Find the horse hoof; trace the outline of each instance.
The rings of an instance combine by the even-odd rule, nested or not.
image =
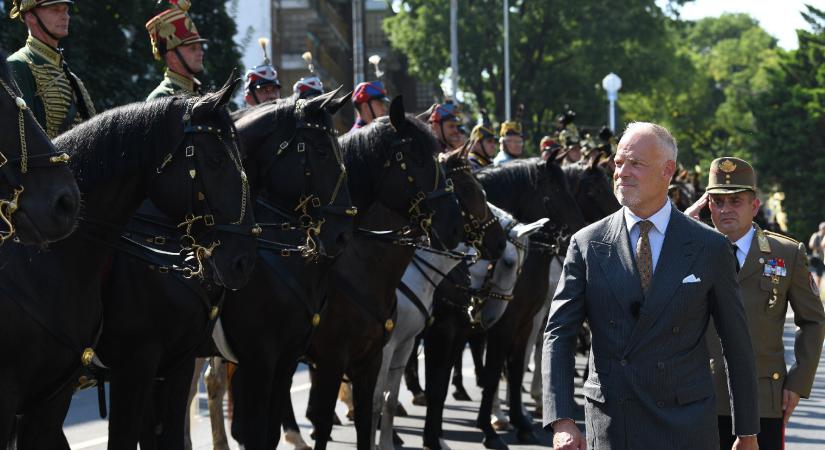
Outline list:
[[[502,441],[500,437],[497,436],[493,437],[484,437],[483,444],[485,448],[499,450],[509,450],[509,447]]]
[[[398,403],[396,409],[395,416],[398,417],[406,417],[409,415],[408,413],[401,403]]]
[[[454,391],[452,395],[456,401],[473,401],[469,395],[464,387],[460,385],[456,385]]]
[[[333,425],[341,426],[342,424],[342,422],[337,413],[334,413],[333,416]]]
[[[298,431],[293,430],[289,430],[285,432],[284,437],[285,441],[291,445],[297,450],[313,450],[303,439]]]
[[[512,425],[508,421],[494,418],[491,422],[493,429],[500,432],[513,430]]]
[[[520,444],[531,445],[539,445],[539,440],[535,433],[531,430],[527,430],[521,431],[521,430],[517,432],[517,440]]]
[[[423,392],[418,392],[420,393],[416,393],[413,397],[412,403],[417,406],[427,406],[427,401],[426,394]]]
[[[403,445],[404,443],[403,439],[401,438],[395,430],[393,430],[392,433],[393,444],[397,446]]]

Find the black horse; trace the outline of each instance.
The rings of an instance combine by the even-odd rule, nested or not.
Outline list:
[[[8,445],[16,414],[24,415],[18,426],[19,448],[56,449],[69,448],[61,428],[79,373],[96,359],[94,349],[101,324],[100,291],[106,264],[126,222],[146,197],[151,199],[165,215],[178,218],[187,236],[183,243],[197,265],[208,264],[221,284],[229,288],[239,288],[247,282],[253,268],[255,244],[251,231],[253,224],[245,173],[241,169],[231,120],[225,107],[240,79],[233,81],[215,93],[198,98],[171,98],[119,107],[98,116],[55,139],[55,146],[72,154],[71,164],[85,201],[80,227],[72,236],[51,246],[50,251],[35,251],[19,245],[2,258],[0,309],[0,331],[3,342],[13,342],[0,368],[3,393],[0,397],[0,449]]]
[[[151,270],[143,261],[121,254],[113,262],[104,304],[104,328],[101,340],[100,354],[110,368],[111,393],[110,448],[133,448],[140,438],[142,448],[184,448],[184,420],[195,357],[206,356],[218,314],[235,304],[251,302],[254,312],[243,319],[253,325],[270,304],[281,313],[266,317],[267,330],[281,331],[295,321],[279,303],[280,289],[227,291],[205,283]],[[340,251],[352,229],[352,210],[338,143],[332,129],[332,116],[347,101],[347,97],[336,98],[337,91],[306,101],[282,101],[253,108],[236,122],[239,137],[248,153],[245,162],[255,200],[253,210],[263,229],[255,269],[247,286],[258,286],[267,270],[270,257],[296,267],[287,277],[300,276],[301,269],[312,271],[332,255]],[[158,423],[163,425],[155,443],[152,431]],[[153,381],[162,377],[163,383],[155,383],[155,405],[152,401]],[[276,326],[276,320],[283,320],[284,327]],[[283,249],[289,256],[280,255]]]
[[[425,124],[406,115],[400,97],[391,103],[389,118],[382,118],[362,129],[345,135],[342,140],[349,177],[350,192],[359,211],[354,239],[334,265],[331,273],[324,315],[310,345],[309,357],[317,366],[311,390],[307,415],[315,427],[315,450],[326,448],[332,426],[336,396],[344,373],[353,383],[358,449],[371,449],[372,398],[381,361],[382,346],[394,327],[395,291],[415,249],[411,244],[412,237],[429,237],[437,247],[452,249],[461,240],[463,232],[459,206],[436,158],[437,142]],[[377,234],[376,230],[392,230]]]
[[[586,222],[591,223],[598,221],[618,210],[621,206],[614,195],[611,184],[604,168],[597,164],[595,160],[583,161],[578,163],[565,165],[562,169],[567,179],[568,186],[580,209]]]
[[[532,327],[533,318],[546,300],[549,284],[548,275],[552,258],[559,252],[560,237],[570,235],[585,225],[585,220],[569,188],[563,171],[557,164],[529,159],[483,169],[477,173],[492,203],[511,213],[519,221],[528,223],[543,217],[550,217],[549,232],[536,234],[532,237],[524,267],[513,292],[513,298],[501,319],[488,330],[486,355],[481,381],[483,396],[477,419],[477,425],[484,433],[484,445],[489,448],[507,448],[489,422],[494,395],[496,395],[501,372],[506,361],[510,404],[511,421],[517,428],[517,436],[520,442],[538,443],[532,429],[532,424],[523,414],[521,404],[521,390],[526,346]],[[520,195],[514,192],[532,192]]]
[[[80,205],[80,193],[71,171],[66,164],[69,159],[67,153],[58,153],[29,110],[11,77],[6,61],[6,55],[0,50],[0,115],[3,119],[0,123],[0,173],[0,244],[15,236],[22,242],[28,244],[41,244],[65,238],[74,228]]]

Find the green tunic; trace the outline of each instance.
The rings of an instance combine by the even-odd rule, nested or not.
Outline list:
[[[196,78],[190,79],[170,70],[167,68],[165,72],[164,77],[160,84],[150,93],[146,100],[150,101],[158,98],[172,96],[180,94],[189,94],[193,95],[197,94],[200,88],[200,83]]]
[[[24,47],[8,57],[7,61],[13,78],[20,89],[24,99],[49,137],[53,138],[66,131],[88,118],[83,116],[79,107],[79,101],[84,105],[90,117],[95,114],[94,106],[82,81],[73,73],[64,70],[62,56],[58,51],[30,35]],[[76,92],[67,76],[74,78],[80,93]]]

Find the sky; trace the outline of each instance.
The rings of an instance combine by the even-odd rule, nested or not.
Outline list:
[[[805,3],[820,9],[825,9],[825,0],[694,0],[684,6],[681,10],[681,19],[694,20],[709,16],[714,17],[726,12],[736,13],[740,12],[747,13],[759,21],[760,25],[770,34],[779,40],[778,45],[788,50],[796,49],[798,45],[795,29],[809,29],[800,12],[805,9]]]

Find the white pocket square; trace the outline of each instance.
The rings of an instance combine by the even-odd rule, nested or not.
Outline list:
[[[701,279],[697,277],[693,274],[691,274],[683,279],[682,282],[683,284],[690,283],[697,283],[701,281]]]

